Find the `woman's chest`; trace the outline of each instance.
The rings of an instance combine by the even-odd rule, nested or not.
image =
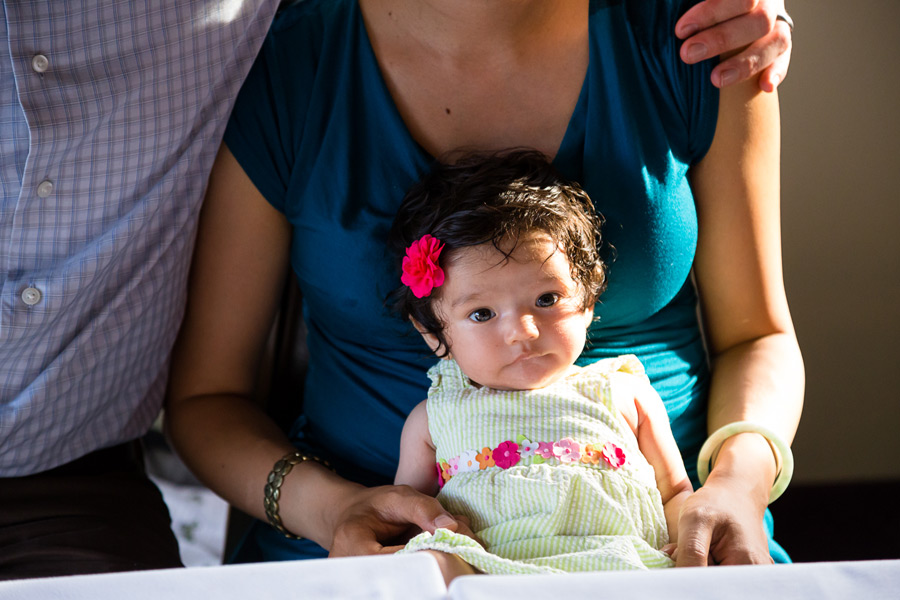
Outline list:
[[[527,29],[528,35],[517,33],[506,22],[473,26],[471,31],[450,27],[455,36],[439,30],[433,35],[396,35],[397,24],[370,15],[365,3],[360,3],[377,67],[394,104],[411,137],[432,156],[440,157],[461,148],[483,151],[494,151],[515,147],[536,148],[551,158],[555,155],[565,135],[582,88],[589,62],[588,3],[572,1],[552,7],[542,27]],[[491,18],[504,20],[502,12],[494,7],[489,11]]]

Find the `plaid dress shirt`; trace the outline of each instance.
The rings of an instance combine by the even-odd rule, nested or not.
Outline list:
[[[184,308],[187,276],[201,198],[235,96],[262,42],[278,4],[277,0],[0,0],[0,476],[28,475],[66,463],[94,450],[142,436],[159,412],[166,381],[168,358]]]

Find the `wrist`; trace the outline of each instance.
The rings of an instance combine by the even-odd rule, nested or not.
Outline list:
[[[326,549],[330,549],[332,542],[335,522],[341,511],[342,501],[351,495],[347,489],[362,487],[343,479],[326,466],[313,461],[305,461],[296,465],[290,474],[285,477],[282,487],[280,502],[280,513],[283,525],[287,531],[311,540]]]
[[[731,485],[738,486],[754,498],[759,498],[764,505],[768,504],[769,493],[775,479],[777,471],[776,461],[769,443],[761,434],[748,432],[734,435],[725,440],[713,457],[711,470],[707,482],[727,479]]]
[[[755,488],[755,484],[768,478],[774,460],[774,475],[768,497],[768,504],[777,499],[786,488],[793,474],[793,456],[790,448],[774,430],[753,421],[738,421],[724,426],[714,431],[702,446],[698,459],[698,477],[702,486],[710,474],[710,463],[722,463],[717,472],[717,478],[737,475],[740,480]],[[766,460],[763,456],[770,456],[763,449],[760,438],[766,443],[772,458]]]
[[[297,466],[307,462],[313,462],[329,468],[331,467],[326,461],[314,455],[292,450],[277,460],[269,473],[264,488],[264,513],[270,525],[290,539],[303,539],[285,526],[281,514],[281,490],[286,478]]]

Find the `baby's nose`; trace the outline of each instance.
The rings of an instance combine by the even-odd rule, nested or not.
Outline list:
[[[533,315],[528,314],[524,314],[513,318],[508,337],[509,344],[538,338],[540,334],[537,324]]]

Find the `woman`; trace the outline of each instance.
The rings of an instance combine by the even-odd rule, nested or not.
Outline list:
[[[638,354],[663,398],[690,472],[705,434],[733,421],[762,420],[788,440],[794,435],[802,399],[802,365],[782,286],[778,230],[778,100],[752,80],[715,92],[710,62],[687,66],[672,32],[682,9],[679,1],[439,3],[404,0],[301,2],[278,19],[241,95],[210,181],[198,238],[188,312],[174,357],[166,424],[172,441],[189,466],[215,491],[254,517],[264,518],[262,489],[274,462],[301,447],[294,470],[280,481],[278,508],[268,511],[285,530],[308,539],[296,542],[259,523],[245,544],[242,560],[294,557],[392,552],[413,529],[465,528],[432,499],[404,487],[382,486],[394,476],[401,423],[426,390],[429,352],[413,329],[395,321],[381,301],[396,282],[383,247],[388,227],[405,191],[436,158],[461,147],[488,151],[523,145],[541,150],[569,178],[581,183],[606,218],[610,286],[597,308],[584,363],[624,352]],[[686,504],[679,523],[678,564],[769,562],[763,516],[777,464],[764,436],[748,433],[727,439],[706,484]],[[302,285],[311,359],[304,395],[304,414],[289,436],[250,403],[259,356],[275,312],[289,259]],[[698,294],[703,316],[703,335],[696,312]],[[316,460],[330,460],[337,474]]]

